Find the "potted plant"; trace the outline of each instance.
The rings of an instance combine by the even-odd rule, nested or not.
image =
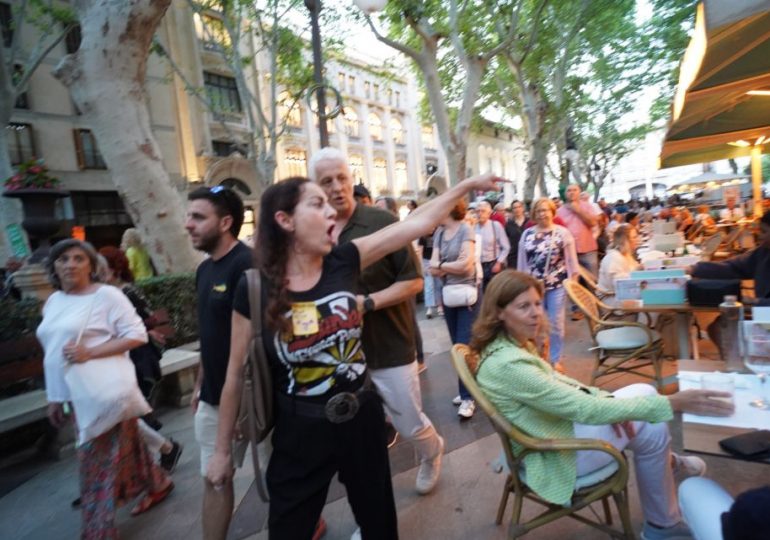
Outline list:
[[[30,237],[38,241],[38,246],[30,258],[31,263],[42,262],[50,247],[49,238],[59,229],[60,220],[55,217],[55,204],[57,199],[68,196],[68,192],[59,189],[60,181],[51,175],[43,160],[32,159],[18,165],[14,174],[5,180],[5,191],[3,196],[20,199],[23,207],[24,217],[22,226]]]

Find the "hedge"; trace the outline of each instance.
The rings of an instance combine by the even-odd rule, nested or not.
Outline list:
[[[195,283],[195,275],[191,273],[167,274],[135,282],[135,286],[145,298],[152,309],[165,308],[168,312],[173,326],[176,330],[176,336],[165,345],[170,348],[175,347],[198,339],[197,298]]]
[[[34,333],[42,318],[41,313],[42,303],[35,299],[25,299],[17,301],[9,297],[0,299],[0,341],[9,341],[20,337],[27,334]]]

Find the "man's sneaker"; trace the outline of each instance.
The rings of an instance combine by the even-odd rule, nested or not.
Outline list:
[[[169,473],[173,472],[177,465],[183,449],[182,445],[172,439],[169,439],[172,445],[172,449],[166,454],[161,453],[160,462],[161,467]]]
[[[396,443],[398,439],[398,432],[390,422],[386,422],[386,439],[388,448],[392,448]]]
[[[462,400],[457,413],[461,418],[468,419],[472,417],[475,411],[475,401],[470,399]]]
[[[431,459],[422,460],[417,473],[416,482],[416,490],[421,495],[425,495],[431,492],[435,487],[438,481],[440,475],[442,458],[445,446],[444,439],[439,436],[440,449],[437,455]]]
[[[460,406],[462,402],[463,401],[461,396],[459,395],[458,395],[454,397],[452,401],[452,404],[456,406]]]
[[[427,319],[432,319],[434,315],[434,311],[433,308],[430,307],[426,309],[426,313],[425,315]]]
[[[674,474],[674,478],[677,483],[681,482],[687,478],[697,476],[704,476],[707,470],[707,465],[701,458],[693,456],[681,456],[672,452],[672,466]]]
[[[685,524],[681,522],[671,527],[665,528],[660,528],[653,526],[646,522],[645,521],[641,534],[641,540],[688,540],[693,538],[689,527]]]

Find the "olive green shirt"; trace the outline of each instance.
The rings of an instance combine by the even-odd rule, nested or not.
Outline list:
[[[409,364],[415,360],[415,319],[412,299],[395,305],[367,313],[364,318],[363,337],[363,347],[368,366],[373,369],[393,367]],[[367,295],[384,289],[399,281],[411,280],[422,277],[420,264],[410,245],[387,256],[363,270],[360,275],[357,290],[359,294]],[[357,204],[355,210],[339,236],[340,244],[368,235],[398,221],[392,214],[379,208]]]

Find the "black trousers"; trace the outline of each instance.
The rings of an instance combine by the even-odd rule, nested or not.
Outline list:
[[[299,416],[288,410],[279,410],[272,438],[274,450],[266,473],[267,486],[270,498],[269,519],[269,538],[276,540],[310,540],[325,503],[329,486],[335,472],[346,489],[350,506],[361,531],[363,540],[394,540],[398,538],[397,522],[384,426],[384,414],[379,397],[369,396],[362,404],[356,416],[343,424],[333,424],[326,420]]]

